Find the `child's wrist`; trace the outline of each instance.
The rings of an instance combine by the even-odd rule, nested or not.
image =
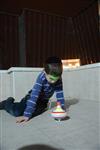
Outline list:
[[[64,105],[61,106],[63,110],[67,110],[66,109]]]

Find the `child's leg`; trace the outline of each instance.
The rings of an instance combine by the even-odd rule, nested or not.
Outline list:
[[[41,99],[43,98],[39,98],[37,102],[36,109],[32,116],[33,117],[37,116],[41,114],[47,110],[47,107],[48,101],[44,102],[46,101]]]
[[[26,99],[23,98],[21,101],[22,102],[14,102],[14,98],[10,97],[8,99],[1,102],[2,104],[2,109],[3,109],[9,113],[10,114],[17,117],[18,116],[23,115],[24,110],[26,106]]]
[[[13,103],[15,99],[12,97],[10,97],[5,100],[0,102],[0,110],[5,109],[5,106],[8,105],[8,109],[9,109],[9,105],[7,104]]]

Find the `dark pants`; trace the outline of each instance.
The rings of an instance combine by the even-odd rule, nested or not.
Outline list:
[[[10,114],[16,117],[21,116],[22,116],[26,107],[27,99],[28,101],[29,97],[28,95],[26,96],[19,102],[13,102],[16,100],[12,97],[10,97],[6,100],[2,102],[3,108],[3,109],[9,113]],[[41,103],[44,102],[39,99],[37,102],[36,109],[32,116],[33,117],[34,117],[41,114],[42,113],[46,110],[47,106],[47,102],[45,103]]]

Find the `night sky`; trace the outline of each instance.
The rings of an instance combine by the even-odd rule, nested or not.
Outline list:
[[[73,1],[65,0],[27,0],[29,1],[21,0],[0,0],[0,11],[5,11],[7,12],[20,14],[23,8],[27,8],[32,9],[40,10],[53,13],[64,15],[70,17],[74,16],[75,15],[89,6],[94,0],[77,0]]]

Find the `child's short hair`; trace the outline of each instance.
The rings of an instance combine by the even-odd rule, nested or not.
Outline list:
[[[55,76],[61,76],[63,68],[62,67],[62,63],[61,59],[55,56],[51,57],[48,57],[46,61],[45,60],[44,69],[47,74],[49,74]]]

